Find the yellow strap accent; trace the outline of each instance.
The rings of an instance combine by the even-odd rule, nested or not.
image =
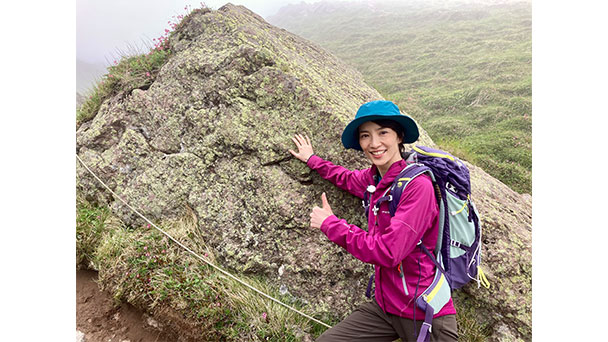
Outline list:
[[[410,178],[402,178],[398,179],[398,181],[409,181],[412,179]]]
[[[478,266],[478,274],[482,285],[488,289],[489,289],[491,285],[487,278],[486,278],[485,274],[480,266]]]
[[[450,156],[451,155],[436,153],[432,153],[426,152],[422,150],[416,146],[413,146],[413,149],[417,152],[426,155],[435,157],[446,158],[451,159],[449,160],[453,161],[455,160],[454,157]]]
[[[467,201],[465,201],[461,209],[457,211],[452,213],[454,215],[458,214],[463,211],[467,204]],[[470,195],[467,195],[467,200],[470,200]]]
[[[445,280],[445,278],[443,274],[442,273],[439,281],[435,287],[427,297],[425,297],[425,299],[427,303],[431,301],[438,292],[443,284],[443,283]]]

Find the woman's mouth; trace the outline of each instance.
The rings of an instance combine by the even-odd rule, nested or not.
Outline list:
[[[378,159],[382,157],[386,151],[387,150],[383,150],[379,151],[370,151],[370,153],[373,157]]]

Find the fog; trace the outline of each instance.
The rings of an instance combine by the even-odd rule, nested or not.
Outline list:
[[[88,63],[108,65],[121,56],[146,51],[152,44],[152,39],[161,36],[169,26],[168,21],[177,22],[176,17],[196,8],[200,8],[202,3],[213,9],[217,9],[228,2],[238,5],[243,5],[263,17],[275,14],[279,8],[288,4],[303,2],[299,0],[222,0],[198,1],[132,0],[128,1],[114,0],[101,1],[97,0],[77,0],[77,59]]]
[[[215,10],[229,2],[236,5],[242,5],[265,18],[274,15],[280,8],[289,4],[305,3],[316,3],[321,1],[283,0],[215,0],[201,1],[183,0],[177,1],[155,0],[104,0],[76,0],[76,43],[77,91],[82,93],[89,89],[99,77],[105,73],[107,67],[124,56],[146,53],[154,45],[152,39],[160,37],[165,33],[165,29],[170,29],[170,22],[178,22],[178,16],[187,14],[191,10],[202,7],[203,2],[207,7]],[[441,0],[442,2],[449,1],[477,2],[500,1],[505,0]],[[349,0],[353,1],[379,2],[387,0]],[[348,0],[330,0],[334,1],[350,1]]]
[[[104,74],[107,66],[124,56],[145,53],[153,46],[152,39],[157,38],[164,34],[164,30],[170,28],[169,22],[178,22],[178,15],[184,15],[194,9],[201,8],[203,3],[208,7],[215,10],[229,2],[236,5],[242,5],[265,18],[274,14],[282,7],[291,3],[300,3],[302,0],[216,0],[200,1],[132,0],[128,1],[116,0],[77,0],[76,37],[77,91],[85,93],[99,77]],[[311,3],[316,1],[307,1]]]

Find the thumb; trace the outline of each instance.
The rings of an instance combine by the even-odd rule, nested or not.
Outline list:
[[[330,210],[331,212],[331,208],[327,200],[326,194],[324,193],[323,192],[321,197],[322,199],[322,205],[323,209]]]

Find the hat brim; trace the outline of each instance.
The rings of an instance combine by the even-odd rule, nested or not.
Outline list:
[[[342,133],[341,140],[345,148],[349,149],[362,150],[358,140],[358,136],[356,134],[359,126],[365,122],[379,120],[392,120],[400,124],[404,129],[403,143],[409,144],[415,142],[419,137],[419,132],[418,127],[414,120],[410,117],[405,115],[366,115],[366,116],[355,119],[348,124]]]

